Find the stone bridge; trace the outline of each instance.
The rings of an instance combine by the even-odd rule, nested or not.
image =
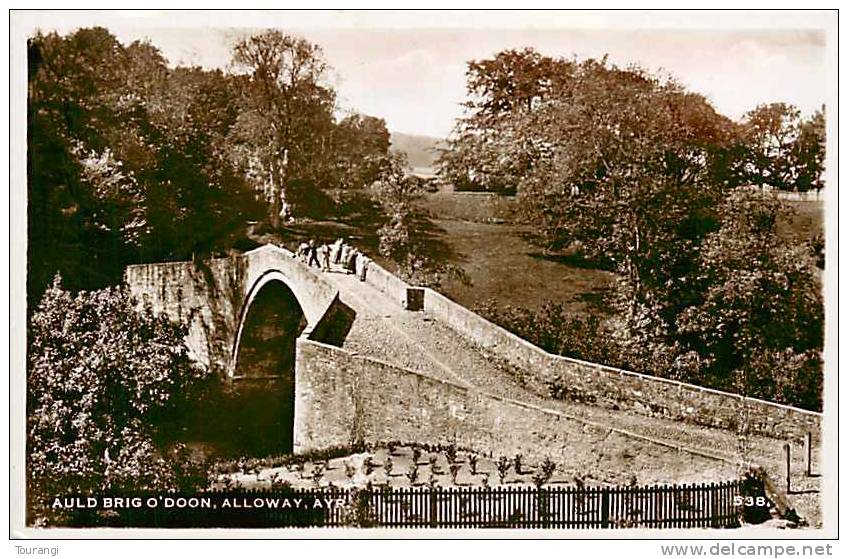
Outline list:
[[[126,269],[125,282],[138,300],[188,325],[187,345],[196,361],[219,374],[241,396],[242,405],[198,403],[212,409],[198,422],[236,438],[275,443],[262,452],[297,452],[365,442],[408,441],[449,442],[495,455],[523,454],[528,460],[552,458],[571,471],[605,471],[609,482],[638,473],[640,483],[700,481],[735,475],[739,454],[739,417],[750,418],[749,455],[745,458],[780,472],[785,442],[793,446],[793,469],[803,473],[802,449],[808,432],[818,449],[821,419],[820,414],[696,386],[552,355],[495,325],[435,291],[411,286],[371,261],[364,276],[312,270],[285,249],[268,245],[254,250],[208,261],[135,265]],[[557,398],[550,397],[553,385],[567,389]]]
[[[125,281],[141,304],[149,303],[157,314],[163,312],[176,320],[185,322],[190,327],[186,343],[194,359],[204,366],[228,377],[249,376],[237,370],[241,342],[250,309],[259,295],[272,290],[276,297],[284,299],[290,315],[280,323],[290,329],[286,333],[289,338],[305,337],[326,338],[325,325],[337,315],[340,305],[338,289],[317,271],[310,269],[287,250],[273,245],[267,245],[248,252],[211,260],[135,265],[126,268]]]

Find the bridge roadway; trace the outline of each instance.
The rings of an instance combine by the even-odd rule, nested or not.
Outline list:
[[[520,380],[520,371],[485,350],[427,312],[406,310],[374,287],[358,280],[355,276],[336,272],[324,272],[323,276],[338,289],[340,300],[356,312],[356,317],[343,345],[347,350],[504,398],[520,401],[528,405],[583,419],[589,423],[629,432],[669,443],[675,446],[705,451],[717,457],[714,470],[701,472],[702,478],[692,478],[692,466],[686,466],[686,453],[681,453],[678,460],[662,465],[663,478],[639,479],[640,483],[674,483],[684,478],[691,482],[723,478],[736,473],[735,458],[738,452],[738,437],[732,432],[663,419],[626,411],[617,411],[545,397],[525,387]],[[784,469],[783,441],[764,437],[750,437],[750,461],[763,465],[774,477]],[[819,486],[818,478],[805,478],[802,457],[796,452],[792,463],[794,484],[797,490],[815,491]],[[802,516],[815,522],[819,516],[817,495],[798,495],[792,499]],[[627,480],[610,478],[603,481],[619,483]],[[598,448],[599,454],[610,450]],[[814,471],[818,471],[818,464],[814,461]],[[596,472],[602,479],[605,472]]]

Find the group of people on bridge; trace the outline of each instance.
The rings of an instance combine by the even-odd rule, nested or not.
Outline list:
[[[340,271],[346,274],[357,274],[357,262],[362,261],[359,269],[360,279],[364,280],[365,272],[369,259],[355,247],[345,242],[344,238],[339,238],[333,243],[325,243],[318,245],[313,238],[299,245],[296,256],[310,267],[314,266],[320,268],[323,272]]]

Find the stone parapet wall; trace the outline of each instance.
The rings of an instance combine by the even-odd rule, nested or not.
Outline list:
[[[459,332],[494,354],[528,373],[535,389],[546,390],[553,384],[565,388],[566,396],[589,403],[617,409],[632,409],[644,414],[736,431],[743,411],[747,408],[749,427],[755,433],[771,437],[801,440],[808,431],[819,437],[822,416],[818,413],[688,384],[551,354],[489,321],[433,290],[425,289],[424,309]]]
[[[186,338],[186,344],[193,358],[204,367],[224,375],[230,375],[234,372],[236,344],[240,326],[253,299],[266,282],[281,281],[292,291],[301,307],[308,324],[307,336],[338,303],[338,291],[331,283],[299,261],[288,250],[272,245],[266,245],[243,254],[234,253],[227,257],[204,260],[135,265],[127,266],[124,276],[125,283],[141,305],[149,303],[156,314],[164,313],[173,320],[187,324],[189,332]]]
[[[368,261],[365,276],[365,283],[374,287],[383,293],[393,301],[405,309],[407,304],[407,291],[410,287],[407,283],[402,280],[373,261]],[[361,257],[357,264],[357,274],[361,271],[363,261]]]
[[[582,474],[603,473],[609,483],[625,483],[635,474],[640,482],[655,483],[707,479],[717,476],[732,477],[736,466],[705,453],[682,452],[674,446],[565,416],[558,413],[498,397],[350,353],[342,349],[300,338],[297,347],[297,376],[295,394],[295,453],[343,445],[395,441],[419,441],[431,443],[454,444],[496,457],[522,454],[528,463],[537,463],[547,458],[554,460],[563,472]]]

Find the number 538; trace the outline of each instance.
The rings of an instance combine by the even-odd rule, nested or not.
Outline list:
[[[756,506],[760,507],[769,505],[769,500],[764,496],[734,496],[734,506]]]

